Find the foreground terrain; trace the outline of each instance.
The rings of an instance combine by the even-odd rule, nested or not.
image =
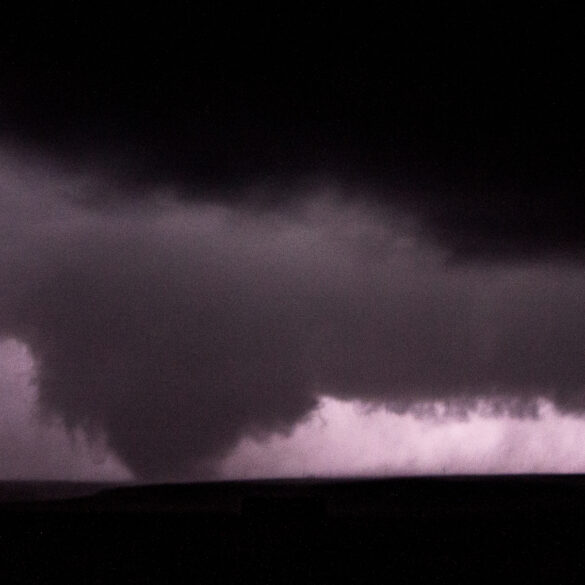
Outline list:
[[[581,582],[585,572],[585,476],[495,476],[340,480],[287,480],[141,486],[23,482],[0,483],[0,574],[3,583],[138,583],[239,582],[248,577],[255,583],[328,583],[377,581],[384,578],[391,582],[458,583],[480,578],[548,578],[552,582]]]

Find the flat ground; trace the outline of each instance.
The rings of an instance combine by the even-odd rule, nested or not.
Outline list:
[[[479,578],[548,578],[552,582],[581,582],[585,571],[585,476],[497,476],[493,477],[451,477],[368,480],[290,480],[142,486],[16,482],[0,484],[0,573],[4,582],[161,583],[211,582],[241,582],[246,576],[258,583],[328,583],[373,581],[439,583],[467,582]]]

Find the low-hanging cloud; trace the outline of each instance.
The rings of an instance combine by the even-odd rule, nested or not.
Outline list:
[[[553,263],[452,265],[449,252],[429,243],[417,221],[353,193],[304,192],[282,207],[220,203],[183,203],[167,189],[139,201],[112,195],[102,177],[71,177],[40,164],[26,166],[4,156],[0,181],[0,335],[25,342],[37,362],[40,411],[47,418],[56,417],[69,427],[105,434],[110,449],[140,477],[162,479],[211,475],[219,458],[229,453],[242,437],[289,431],[310,415],[324,395],[384,404],[399,412],[430,401],[446,400],[462,406],[484,399],[520,415],[530,413],[537,397],[552,399],[560,409],[581,412],[585,407],[583,388],[585,380],[585,276],[577,266]]]
[[[112,455],[106,447],[101,436],[86,437],[80,429],[75,432],[68,432],[59,425],[43,426],[38,424],[36,398],[38,393],[34,383],[34,363],[25,345],[12,340],[0,341],[0,478],[14,480],[127,480],[133,476]]]

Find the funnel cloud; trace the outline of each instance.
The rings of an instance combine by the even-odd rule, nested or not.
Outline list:
[[[98,177],[51,176],[50,168],[32,167],[5,156],[2,192],[0,327],[3,336],[26,344],[36,363],[40,410],[45,420],[58,420],[68,428],[104,435],[109,449],[138,476],[149,480],[213,476],[218,462],[244,438],[291,433],[298,424],[308,419],[324,396],[384,406],[397,413],[415,411],[422,404],[440,400],[452,404],[451,415],[491,400],[494,415],[532,416],[537,399],[549,399],[559,410],[580,414],[585,406],[585,309],[582,302],[585,279],[579,264],[545,262],[453,263],[451,253],[427,238],[420,221],[398,209],[378,206],[371,198],[322,186],[297,195],[294,203],[272,207],[231,203],[189,202],[169,191],[129,204],[127,197],[96,204],[94,194],[105,188]]]

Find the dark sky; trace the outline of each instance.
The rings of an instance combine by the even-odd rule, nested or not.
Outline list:
[[[290,431],[313,411],[322,395],[386,405],[399,414],[427,401],[451,400],[468,407],[481,398],[493,400],[493,411],[528,417],[540,397],[552,401],[560,411],[582,414],[585,377],[585,278],[582,267],[584,213],[579,201],[583,190],[582,21],[565,9],[540,3],[527,12],[513,12],[504,4],[478,2],[466,10],[413,3],[384,12],[302,5],[233,11],[217,3],[182,3],[159,10],[86,12],[87,6],[71,3],[3,19],[0,34],[0,272],[0,334],[24,342],[35,359],[41,414],[60,418],[68,428],[105,432],[108,447],[140,478],[204,477],[243,437]]]
[[[313,2],[231,9],[221,3],[184,2],[136,11],[85,7],[71,1],[2,20],[0,116],[2,135],[19,144],[47,149],[72,164],[103,164],[131,183],[183,182],[189,185],[240,187],[252,183],[287,184],[307,175],[327,175],[377,186],[383,199],[388,188],[409,187],[408,203],[428,216],[431,227],[462,254],[529,253],[535,248],[568,253],[583,239],[580,197],[585,181],[582,170],[584,125],[582,80],[585,26],[572,7],[537,2],[528,10],[513,9],[507,3],[476,2],[463,9],[444,3],[394,3],[374,8],[328,6]]]

